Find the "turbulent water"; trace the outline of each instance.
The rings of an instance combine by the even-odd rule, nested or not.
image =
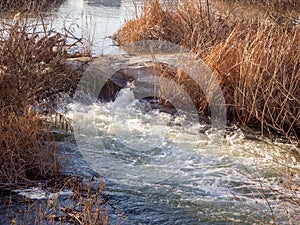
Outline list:
[[[209,125],[202,122],[189,121],[187,115],[178,113],[173,115],[152,108],[148,102],[136,99],[130,87],[122,89],[114,102],[98,102],[88,105],[75,101],[68,105],[68,117],[72,119],[75,132],[76,146],[71,143],[64,143],[65,150],[64,155],[73,154],[73,164],[81,173],[89,175],[91,168],[104,177],[109,194],[110,204],[120,210],[121,224],[189,224],[257,224],[260,220],[263,224],[272,223],[272,212],[280,224],[288,224],[288,216],[285,212],[285,207],[292,208],[288,203],[284,204],[278,191],[282,190],[293,198],[300,197],[299,191],[290,192],[288,185],[286,191],[281,183],[281,178],[278,174],[282,169],[282,165],[300,168],[294,156],[283,157],[295,147],[290,145],[270,142],[249,137],[236,127],[229,127],[225,137],[220,140],[216,132],[211,130]],[[131,18],[135,10],[131,0],[68,0],[50,17],[57,32],[66,27],[73,33],[75,38],[82,38],[86,43],[93,42],[92,51],[94,55],[102,54],[121,53],[120,49],[112,44],[111,39],[106,37],[113,35],[124,22],[125,18]],[[300,220],[299,209],[290,210]],[[293,176],[293,182],[299,182],[299,177]],[[274,159],[279,160],[274,164]]]
[[[272,171],[274,155],[280,156],[284,151],[290,150],[292,146],[280,144],[271,144],[255,139],[247,139],[238,128],[230,128],[225,138],[220,142],[216,142],[208,125],[204,123],[189,123],[184,115],[173,115],[160,112],[156,109],[152,109],[149,103],[135,99],[132,88],[123,88],[114,102],[105,103],[97,102],[91,105],[84,105],[78,102],[70,103],[68,116],[74,121],[74,129],[77,130],[76,141],[82,155],[89,165],[107,179],[107,184],[112,200],[127,216],[126,224],[226,224],[235,222],[239,224],[250,224],[255,222],[254,217],[269,223],[270,212],[268,207],[269,203],[279,221],[287,220],[282,207],[275,193],[270,188],[276,189],[279,179]],[[263,198],[263,194],[268,195],[268,202]]]

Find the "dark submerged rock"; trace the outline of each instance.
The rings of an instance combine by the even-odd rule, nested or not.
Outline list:
[[[98,99],[103,102],[107,102],[115,100],[118,94],[121,89],[127,87],[130,83],[134,85],[133,91],[135,95],[139,99],[141,103],[147,103],[151,105],[151,109],[157,109],[161,112],[163,112],[171,114],[175,114],[177,111],[171,103],[164,99],[160,97],[154,96],[155,94],[153,92],[153,96],[149,95],[140,98],[137,96],[142,96],[146,93],[151,93],[153,88],[153,84],[149,83],[147,79],[151,76],[155,76],[155,74],[153,66],[145,64],[144,65],[136,64],[137,65],[132,65],[127,68],[122,69],[113,74],[104,85],[99,94]]]

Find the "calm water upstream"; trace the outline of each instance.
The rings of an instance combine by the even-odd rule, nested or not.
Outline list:
[[[87,42],[85,43],[92,42],[93,44],[92,51],[94,55],[101,54],[108,54],[115,53],[121,50],[112,45],[112,41],[109,37],[113,35],[127,19],[133,18],[136,9],[133,5],[137,6],[141,5],[141,0],[135,1],[135,5],[132,0],[66,0],[58,10],[54,17],[54,27],[58,30],[63,27],[70,28],[70,31],[78,38],[82,38]]]
[[[86,164],[81,160],[74,160],[74,164],[81,172],[88,171],[88,165],[104,177],[112,205],[120,209],[123,214],[122,224],[176,224],[180,225],[215,224],[258,224],[254,216],[267,223],[271,221],[268,204],[271,206],[279,224],[285,224],[287,220],[279,197],[275,192],[281,179],[270,169],[274,164],[273,160],[274,156],[280,157],[295,147],[286,144],[274,143],[254,138],[248,138],[238,128],[230,127],[226,136],[219,145],[214,143],[208,125],[199,123],[186,123],[184,115],[175,116],[152,109],[147,102],[142,102],[135,98],[132,90],[134,87],[123,88],[114,102],[103,103],[97,102],[87,105],[75,101],[68,105],[68,117],[76,121],[76,129],[96,129],[96,134],[77,136],[76,142],[80,144],[80,151],[84,157]],[[111,40],[107,37],[113,35],[125,20],[132,17],[135,9],[131,0],[67,0],[58,10],[55,14],[54,26],[58,30],[64,26],[69,27],[78,39],[82,37],[93,43],[93,54],[118,54],[123,51],[112,45]],[[79,154],[78,147],[67,143],[66,154]],[[291,167],[300,167],[291,155],[289,162],[282,159],[282,163],[290,163]],[[261,193],[268,197],[268,202],[262,198]],[[142,3],[136,1],[137,6]]]

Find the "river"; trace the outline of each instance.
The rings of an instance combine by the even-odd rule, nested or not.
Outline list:
[[[212,133],[208,124],[195,122],[185,123],[186,115],[171,115],[149,107],[149,103],[136,98],[133,91],[134,87],[129,86],[121,90],[114,102],[94,102],[88,105],[75,101],[68,106],[69,110],[67,116],[74,120],[77,130],[89,130],[91,125],[96,129],[95,133],[84,132],[76,135],[77,147],[90,167],[102,175],[106,179],[106,183],[112,204],[121,209],[126,218],[123,224],[256,224],[260,220],[266,223],[272,221],[271,210],[279,223],[284,223],[288,220],[285,211],[285,205],[276,191],[282,188],[279,184],[281,179],[280,174],[281,168],[280,164],[288,164],[292,167],[300,167],[292,156],[287,160],[286,153],[291,151],[295,146],[279,143],[272,143],[267,140],[257,138],[253,135],[247,135],[238,128],[233,126],[227,128],[225,138],[217,145],[212,138]],[[135,2],[136,8],[130,0],[116,1],[103,0],[99,1],[92,1],[68,0],[61,7],[57,13],[71,25],[76,21],[76,25],[82,28],[74,31],[89,34],[93,44],[92,53],[97,54],[119,54],[123,51],[112,45],[111,39],[106,38],[113,35],[126,19],[132,18],[141,4],[140,0]]]
[[[149,107],[148,103],[144,103],[134,98],[133,91],[129,88],[124,88],[119,94],[115,102],[103,103],[98,102],[88,106],[77,102],[70,104],[68,116],[76,122],[76,129],[81,130],[82,135],[78,135],[76,140],[82,154],[88,164],[105,178],[111,201],[116,206],[120,207],[127,217],[126,224],[249,224],[258,223],[252,218],[257,218],[265,223],[271,221],[268,203],[262,196],[268,196],[268,200],[280,224],[287,219],[284,210],[284,206],[276,192],[280,179],[279,175],[273,171],[274,165],[274,155],[281,157],[293,147],[289,145],[270,143],[266,141],[253,138],[247,138],[243,132],[236,127],[228,127],[226,137],[219,146],[212,144],[209,130],[205,124],[197,124],[183,125],[185,117],[175,116],[155,110],[146,111]],[[83,129],[91,130],[89,126],[95,126],[98,134],[84,132]],[[280,168],[279,163],[274,168]]]
[[[122,224],[153,224],[162,225],[185,224],[189,225],[208,224],[258,224],[258,220],[263,224],[272,222],[271,211],[275,216],[278,224],[288,224],[288,216],[285,210],[288,205],[278,193],[282,190],[287,194],[291,191],[288,187],[285,191],[283,186],[280,171],[284,174],[285,165],[299,169],[299,164],[292,155],[286,156],[293,149],[298,151],[295,146],[278,142],[271,142],[246,133],[236,126],[227,127],[225,136],[220,143],[214,143],[209,124],[195,122],[187,123],[185,115],[180,115],[161,112],[157,109],[152,109],[147,101],[141,101],[135,97],[133,90],[134,86],[129,85],[120,91],[114,102],[104,102],[96,101],[89,105],[74,101],[67,106],[68,110],[67,116],[73,120],[77,130],[97,129],[95,132],[74,135],[78,145],[63,143],[66,148],[63,153],[78,157],[72,164],[82,173],[90,174],[90,168],[99,173],[105,180],[111,204],[123,213]],[[125,52],[113,45],[109,37],[117,31],[126,19],[132,18],[136,9],[130,0],[98,0],[91,1],[85,0],[68,0],[55,12],[53,25],[59,30],[63,25],[70,28],[77,37],[82,37],[93,43],[92,48],[93,55],[120,54]],[[292,215],[300,220],[299,210],[293,211],[290,205]],[[140,1],[136,1],[136,6],[142,5]],[[295,180],[300,179],[294,175]]]
[[[130,0],[66,0],[55,13],[50,16],[53,20],[54,26],[58,31],[64,27],[69,28],[72,33],[78,38],[83,38],[85,43],[92,43],[92,51],[93,55],[110,54],[122,52],[119,48],[113,45],[110,37],[125,23],[125,19],[131,19],[141,5],[141,1],[139,0],[134,3]]]

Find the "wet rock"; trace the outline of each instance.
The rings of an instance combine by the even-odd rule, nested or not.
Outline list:
[[[148,83],[150,77],[155,75],[154,71],[153,66],[145,64],[140,64],[132,65],[118,71],[111,76],[104,85],[99,94],[98,97],[101,101],[114,101],[119,91],[123,88],[127,87],[129,83],[133,84],[135,88],[133,89],[135,96],[141,96],[145,94],[149,95],[149,94],[153,93],[153,84]]]
[[[91,103],[95,101],[107,102],[114,101],[122,88],[130,87],[134,94],[135,98],[143,102],[147,101],[150,105],[152,109],[158,109],[162,112],[173,114],[177,112],[176,108],[180,109],[185,108],[186,100],[182,98],[175,92],[176,88],[172,84],[162,77],[156,76],[154,66],[157,62],[169,65],[177,65],[178,60],[182,58],[182,54],[177,55],[173,54],[156,55],[154,57],[147,55],[131,55],[127,54],[119,55],[109,55],[101,56],[90,61],[92,58],[80,59],[82,58],[70,60],[69,64],[75,68],[82,67],[84,68],[84,82],[83,84],[84,92],[80,92],[78,99],[83,99],[86,103]],[[170,104],[174,102],[178,105],[175,105]],[[174,90],[169,90],[171,86]],[[175,95],[171,95],[174,91]],[[86,93],[88,97],[87,99],[85,93]]]
[[[123,68],[114,73],[111,77],[109,77],[103,86],[98,96],[98,99],[103,102],[107,102],[115,100],[120,90],[131,85],[133,91],[136,98],[145,103],[148,102],[152,109],[158,109],[162,112],[172,114],[176,113],[176,110],[169,102],[162,98],[158,97],[155,88],[156,88],[155,73],[153,63],[149,62],[145,62],[143,63],[136,63],[125,68]]]

